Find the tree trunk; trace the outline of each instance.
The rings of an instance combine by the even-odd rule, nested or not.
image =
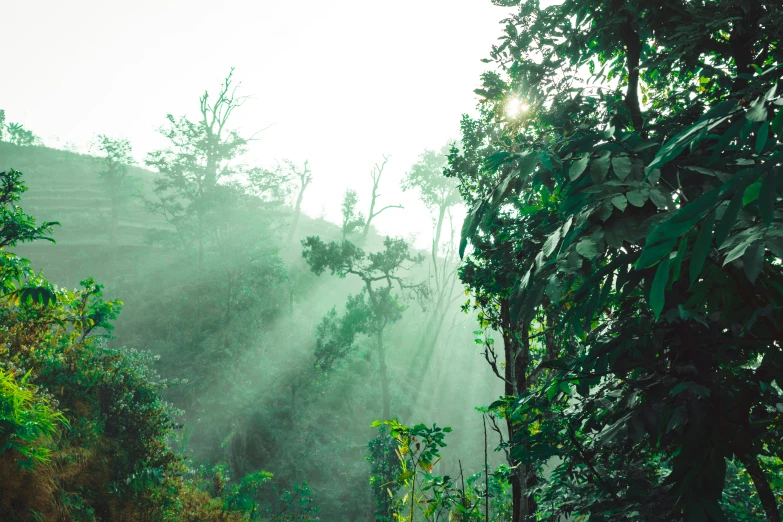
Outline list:
[[[781,522],[781,517],[774,494],[767,478],[760,466],[756,457],[749,455],[738,453],[736,454],[745,467],[753,482],[766,515],[767,522]]]
[[[301,187],[296,200],[292,222],[287,241],[289,245],[292,240],[299,222],[301,210],[301,205],[306,185],[303,184]]]
[[[362,234],[362,238],[366,239],[368,235],[372,219],[373,219],[374,215],[373,215],[377,197],[375,193],[375,187],[372,194],[372,195],[369,213],[365,222]]]
[[[516,396],[528,389],[527,372],[530,360],[530,352],[529,341],[526,336],[527,328],[524,329],[525,335],[521,343],[516,334],[518,328],[512,323],[509,300],[505,299],[501,301],[501,322],[504,345],[505,363],[504,377],[506,382],[505,387],[505,394],[511,396]],[[532,496],[528,494],[528,484],[531,479],[530,470],[514,459],[510,459],[509,464],[515,471],[511,476],[512,496],[512,522],[527,522],[528,518],[536,509]],[[511,417],[507,415],[506,420],[509,442],[513,442],[516,431]]]
[[[391,416],[390,409],[390,398],[388,374],[385,357],[385,348],[383,342],[383,331],[381,330],[378,334],[378,354],[380,377],[381,378],[383,411],[383,420],[390,420]]]

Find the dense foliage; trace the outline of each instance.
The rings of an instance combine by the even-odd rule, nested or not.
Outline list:
[[[246,152],[257,135],[244,135],[233,118],[246,102],[231,71],[215,93],[203,92],[194,117],[166,115],[162,146],[136,167],[130,141],[99,134],[92,145],[96,158],[43,148],[37,135],[0,113],[0,150],[39,173],[54,171],[33,203],[67,225],[55,250],[43,250],[58,222],[37,221],[18,206],[25,188],[19,171],[0,172],[0,520],[250,521],[254,520],[447,521],[779,521],[783,486],[783,351],[783,90],[783,5],[780,1],[690,0],[492,0],[508,9],[502,36],[486,61],[477,114],[462,116],[460,141],[437,151],[426,149],[406,172],[400,188],[416,195],[432,217],[432,241],[425,254],[414,250],[411,240],[374,234],[379,215],[403,206],[381,199],[381,185],[388,182],[388,154],[371,167],[367,190],[346,189],[337,225],[307,216],[302,207],[319,168],[286,160],[270,168],[249,165]],[[27,249],[47,276],[10,250]],[[453,224],[463,204],[469,208],[460,235]],[[492,404],[461,403],[455,398],[498,397]],[[465,323],[478,320],[473,353]],[[412,416],[432,423],[407,425]]]
[[[505,366],[497,372],[507,385],[507,396],[492,406],[497,415],[507,420],[511,464],[516,467],[514,521],[561,516],[586,517],[595,520],[717,520],[757,518],[780,521],[774,484],[779,483],[780,435],[781,306],[783,294],[780,164],[783,159],[783,101],[776,93],[783,71],[780,37],[783,15],[780,2],[675,1],[570,0],[542,9],[537,1],[504,2],[518,6],[492,56],[500,71],[484,75],[482,117],[463,119],[463,150],[453,149],[449,174],[460,178],[462,195],[473,207],[463,229],[462,253],[469,241],[474,247],[461,271],[484,326],[502,333]],[[737,481],[753,482],[754,491],[737,506]],[[498,370],[494,343],[487,339],[486,358]],[[542,481],[543,466],[554,466],[546,481]],[[727,483],[727,464],[735,472]]]

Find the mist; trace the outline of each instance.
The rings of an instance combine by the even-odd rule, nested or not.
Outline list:
[[[486,66],[479,61],[504,10],[471,2],[398,4],[391,8],[359,3],[257,4],[242,2],[220,6],[175,2],[128,6],[81,2],[67,6],[49,3],[44,21],[16,34],[41,6],[18,3],[4,7],[12,37],[36,42],[15,55],[8,68],[24,73],[26,86],[7,81],[0,92],[7,117],[35,133],[27,143],[11,137],[0,145],[2,165],[22,171],[28,189],[21,203],[39,221],[57,221],[55,244],[39,241],[16,249],[53,283],[69,289],[90,275],[103,285],[104,298],[122,300],[122,313],[101,342],[112,349],[150,351],[177,425],[166,443],[187,464],[187,476],[232,484],[261,471],[270,473],[269,484],[251,493],[268,516],[315,517],[321,520],[367,520],[387,509],[388,483],[399,460],[390,447],[373,456],[372,443],[387,440],[389,427],[372,427],[376,420],[450,427],[447,453],[432,471],[464,480],[484,470],[487,429],[478,410],[503,393],[503,384],[484,362],[483,344],[476,344],[476,313],[460,310],[467,298],[458,278],[457,241],[465,211],[453,180],[440,180],[450,147],[459,143],[459,113],[474,111],[477,79]],[[337,244],[346,241],[368,253],[383,252],[385,238],[398,238],[411,252],[389,294],[399,314],[383,318],[383,386],[372,326],[358,327],[327,365],[319,351],[330,312],[339,319],[349,300],[363,293],[364,281],[352,274],[315,273],[303,258],[303,243],[308,236]],[[176,125],[185,119],[205,127],[212,116],[225,117],[214,143],[226,152],[197,151],[196,167],[184,165],[182,139],[199,139]],[[194,181],[212,194],[200,204],[176,185]],[[490,430],[488,465],[501,463],[497,434]],[[212,157],[218,165],[212,180],[203,181]]]

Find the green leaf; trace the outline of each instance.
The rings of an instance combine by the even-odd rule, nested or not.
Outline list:
[[[690,285],[692,286],[697,279],[708,256],[710,250],[716,216],[716,212],[713,210],[702,223],[702,227],[698,235],[694,245],[690,263]]]
[[[611,162],[614,171],[618,178],[623,181],[627,178],[631,171],[632,167],[632,163],[630,158],[626,156],[621,156],[612,158]]]
[[[763,269],[765,249],[764,241],[758,240],[752,243],[745,251],[743,257],[743,262],[745,274],[753,284]]]
[[[657,320],[664,307],[665,299],[665,290],[669,276],[670,258],[666,256],[659,264],[654,277],[650,293],[650,299],[649,304]]]
[[[723,263],[723,266],[737,259],[743,255],[748,248],[754,241],[758,239],[757,236],[751,235],[727,253]]]
[[[766,144],[768,138],[770,125],[766,122],[761,125],[757,135],[756,146],[756,153],[761,154]]]
[[[704,129],[710,130],[729,118],[732,114],[738,110],[737,102],[731,101],[727,101],[720,103],[708,112],[696,123],[675,136],[664,144],[659,150],[652,162],[647,167],[648,171],[658,168],[674,159],[694,141]]]
[[[464,255],[464,252],[468,241],[472,239],[478,227],[479,222],[483,215],[484,209],[484,203],[482,202],[477,205],[467,216],[463,224],[461,231],[461,239],[459,247],[459,255],[461,259]]]
[[[569,178],[573,181],[580,177],[587,167],[590,160],[590,153],[585,153],[581,159],[574,161],[570,164],[569,171]]]
[[[719,247],[725,242],[731,231],[741,209],[744,197],[743,192],[737,192],[732,198],[717,227],[714,234],[716,245]]]
[[[650,191],[646,188],[642,188],[627,192],[626,195],[628,202],[637,207],[643,207],[649,197]]]
[[[764,102],[765,102],[765,97],[761,97],[756,99],[750,104],[748,112],[746,114],[746,120],[753,122],[761,122],[767,119],[768,112]]]
[[[761,189],[761,183],[762,182],[758,181],[748,186],[744,193],[743,202],[743,206],[746,206],[751,203],[755,201],[758,197],[760,193]]]
[[[485,170],[491,172],[497,169],[498,167],[512,159],[512,155],[508,152],[504,151],[500,151],[492,154],[485,158],[482,165]]]
[[[783,130],[783,110],[778,109],[775,116],[770,125],[770,130],[779,138],[781,137],[781,133]]]
[[[553,253],[557,246],[561,238],[561,230],[563,230],[559,227],[548,237],[543,246],[543,256],[548,257]]]
[[[591,259],[595,257],[597,253],[597,249],[595,240],[590,237],[586,237],[581,240],[576,246],[576,251],[581,255],[586,258]]]
[[[688,241],[688,236],[685,236],[680,243],[675,257],[672,266],[672,274],[671,281],[676,282],[679,278],[681,271],[682,262],[684,258],[687,251]]]
[[[606,151],[601,155],[590,163],[590,172],[591,178],[594,184],[599,184],[604,182],[610,166],[610,153]]]
[[[717,201],[719,190],[715,189],[707,192],[695,200],[681,208],[670,218],[657,225],[648,236],[641,256],[637,264],[637,268],[644,268],[651,265],[669,253],[679,237],[691,230],[695,224],[699,221],[704,213],[711,210]],[[664,242],[667,246],[663,248],[657,246]]]
[[[552,402],[559,390],[559,387],[557,383],[553,383],[547,390],[546,394],[548,402]]]
[[[628,201],[625,195],[621,194],[621,195],[616,196],[611,199],[612,204],[619,209],[619,210],[624,211],[627,206]]]
[[[659,242],[649,247],[645,246],[640,256],[635,265],[636,269],[643,269],[653,265],[659,260],[670,254],[677,244],[677,238],[672,238],[661,242]]]
[[[663,193],[663,192],[656,188],[650,191],[650,198],[658,209],[665,209],[670,202],[667,197]]]
[[[774,215],[776,195],[776,174],[775,170],[770,170],[763,179],[760,192],[758,205],[761,216],[766,226],[769,227],[774,219]]]

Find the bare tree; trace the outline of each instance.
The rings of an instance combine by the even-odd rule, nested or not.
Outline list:
[[[288,237],[288,244],[292,240],[299,222],[301,211],[301,205],[305,191],[312,181],[312,174],[307,160],[305,160],[303,166],[300,168],[293,162],[289,160],[284,160],[289,170],[299,181],[299,189],[295,203],[293,218]]]
[[[383,172],[389,158],[389,155],[383,155],[383,162],[375,164],[371,172],[371,177],[373,181],[373,185],[369,212],[363,228],[362,237],[364,240],[368,236],[372,220],[386,210],[392,208],[398,208],[402,209],[403,205],[388,205],[375,212],[376,202],[381,195],[378,190]]]

